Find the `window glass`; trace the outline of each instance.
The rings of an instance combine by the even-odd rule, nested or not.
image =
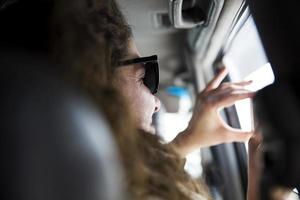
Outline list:
[[[171,86],[161,89],[158,95],[161,101],[162,105],[160,110],[157,116],[156,122],[157,132],[165,143],[172,141],[178,133],[186,129],[188,125],[190,119],[192,115],[192,97],[191,92],[188,87],[176,86]],[[201,155],[200,150],[190,153],[186,158],[186,162],[184,167],[187,172],[194,178],[199,178],[202,174]]]
[[[256,91],[274,82],[274,75],[271,67],[266,56],[260,39],[254,22],[252,17],[249,17],[243,26],[239,31],[230,46],[223,59],[223,62],[228,69],[230,78],[234,82],[238,82],[244,80],[251,80],[254,82],[246,88],[252,91]],[[246,100],[239,101],[235,104],[238,116],[242,130],[249,131],[253,130],[253,122],[252,107],[252,103],[250,99],[244,99]]]

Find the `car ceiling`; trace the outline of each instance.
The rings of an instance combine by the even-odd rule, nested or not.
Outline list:
[[[175,72],[178,71],[183,64],[182,48],[184,47],[186,35],[186,30],[176,29],[169,24],[168,12],[169,0],[117,0],[125,16],[132,27],[135,40],[139,50],[142,56],[157,54],[159,58],[160,68],[160,80],[162,84],[170,82],[173,77]],[[168,20],[161,20],[162,17]]]
[[[211,78],[212,74],[203,75],[204,71],[211,70],[211,67],[219,52],[225,44],[230,32],[233,28],[232,26],[236,19],[236,17],[245,1],[243,0],[211,0],[217,2],[222,2],[222,8],[215,22],[207,27],[208,31],[204,31],[204,34],[189,34],[196,29],[175,29],[169,23],[169,19],[168,15],[169,11],[169,0],[117,0],[123,13],[127,19],[128,23],[132,26],[133,34],[138,48],[142,56],[146,56],[156,54],[158,55],[160,64],[160,81],[161,85],[167,84],[172,84],[174,81],[175,74],[183,69],[186,69],[186,58],[184,55],[184,50],[188,48],[195,48],[196,54],[190,53],[189,57],[191,67],[196,69],[195,72],[197,79],[201,79],[197,86],[201,89],[206,81]],[[189,38],[192,35],[196,38]],[[189,44],[191,40],[194,44]],[[161,20],[163,18],[166,20]]]

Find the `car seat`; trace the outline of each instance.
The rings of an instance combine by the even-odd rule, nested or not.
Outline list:
[[[53,64],[41,53],[33,53],[21,48],[19,49],[0,48],[1,102],[0,107],[1,113],[1,164],[1,184],[2,190],[0,199],[37,200],[112,200],[127,199],[121,183],[122,177],[122,171],[116,151],[116,146],[104,117],[90,101],[74,87],[61,80]]]

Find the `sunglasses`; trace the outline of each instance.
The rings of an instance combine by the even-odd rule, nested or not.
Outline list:
[[[159,70],[157,54],[152,56],[146,57],[142,57],[118,62],[118,66],[120,67],[135,64],[141,64],[144,66],[145,70],[145,75],[143,79],[143,82],[144,84],[151,92],[153,94],[157,93],[159,85]]]

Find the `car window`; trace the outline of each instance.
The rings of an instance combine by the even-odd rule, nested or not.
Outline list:
[[[274,75],[270,64],[266,56],[260,39],[254,22],[252,17],[250,16],[246,21],[233,40],[225,54],[223,58],[223,62],[227,67],[229,71],[229,76],[232,82],[238,82],[244,80],[251,80],[254,82],[246,88],[252,91],[257,91],[262,88],[273,83],[274,81]],[[252,104],[250,99],[244,99],[246,100],[239,101],[235,104],[240,124],[242,129],[246,131],[250,131],[254,129],[253,125]]]

